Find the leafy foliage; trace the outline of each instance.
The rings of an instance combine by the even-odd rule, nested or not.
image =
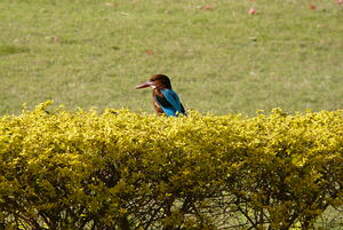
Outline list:
[[[214,116],[193,112],[187,117],[171,118],[133,113],[129,111],[108,109],[104,112],[88,111],[69,112],[61,108],[49,113],[48,102],[36,107],[35,111],[25,111],[19,116],[4,116],[0,118],[0,219],[8,229],[201,229],[222,229],[234,227],[240,229],[290,229],[296,225],[304,229],[312,229],[314,221],[330,206],[338,207],[342,204],[343,158],[343,110],[315,112],[288,115],[277,109],[269,115],[261,113],[251,118],[236,115]]]
[[[288,111],[304,111],[309,108],[316,111],[343,109],[343,25],[343,5],[336,4],[334,0],[213,0],[209,1],[201,0],[46,0],[0,0],[0,78],[0,115],[20,113],[23,102],[30,108],[43,101],[51,99],[71,109],[96,107],[101,109],[111,107],[119,108],[123,107],[138,112],[153,112],[149,91],[133,90],[136,85],[154,74],[163,73],[171,77],[173,86],[181,98],[186,109],[218,114],[235,113],[254,115],[257,109],[269,111],[276,106]],[[257,10],[253,16],[247,12],[252,8]],[[316,5],[316,10],[309,9],[309,4]]]

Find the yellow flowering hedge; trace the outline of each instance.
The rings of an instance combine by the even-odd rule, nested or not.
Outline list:
[[[329,206],[338,207],[342,205],[343,161],[343,111],[308,112],[300,114],[286,114],[276,109],[270,115],[260,114],[251,118],[237,115],[213,116],[192,112],[186,117],[171,118],[140,114],[124,110],[107,110],[101,114],[95,111],[69,112],[61,109],[51,112],[46,111],[49,103],[42,103],[33,111],[25,111],[19,116],[4,116],[0,118],[0,225],[8,229],[123,229],[223,229],[227,228],[244,229],[292,229],[295,225],[305,229],[311,228],[314,222]]]

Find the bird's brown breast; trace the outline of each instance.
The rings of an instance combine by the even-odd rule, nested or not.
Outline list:
[[[157,96],[159,97],[163,96],[163,95],[158,88],[154,88],[156,89],[153,89],[153,94],[152,92],[153,100],[153,104],[154,108],[157,113],[158,114],[160,115],[164,113],[162,109],[157,100]]]

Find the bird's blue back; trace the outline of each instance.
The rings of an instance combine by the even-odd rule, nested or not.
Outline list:
[[[181,113],[181,114],[185,114],[185,111],[183,106],[177,94],[171,89],[164,89],[160,90],[163,95],[164,99],[168,102],[166,103],[161,103],[159,99],[158,101],[162,109],[167,116],[176,116]]]

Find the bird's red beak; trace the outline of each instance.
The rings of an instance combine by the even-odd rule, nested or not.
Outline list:
[[[150,81],[146,81],[148,82],[145,82],[136,86],[136,89],[139,89],[149,87],[153,85],[154,84]]]

